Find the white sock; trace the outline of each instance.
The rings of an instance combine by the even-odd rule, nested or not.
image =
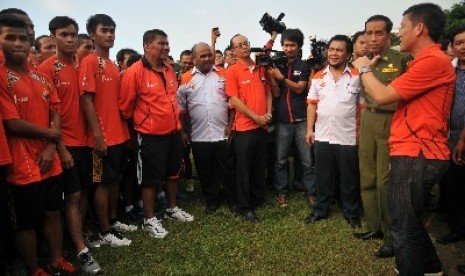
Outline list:
[[[125,207],[125,211],[126,213],[132,210],[134,207],[133,205],[130,205]]]
[[[138,207],[142,209],[143,209],[143,201],[142,200],[138,200],[137,203]]]
[[[78,256],[84,253],[88,253],[89,251],[89,250],[86,246],[83,250],[78,253]]]
[[[165,192],[163,190],[161,193],[160,191],[157,195],[157,199],[159,199],[165,196]]]

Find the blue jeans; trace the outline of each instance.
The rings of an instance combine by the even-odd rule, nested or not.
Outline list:
[[[287,166],[289,154],[292,144],[294,139],[299,153],[303,170],[303,176],[302,181],[306,189],[307,196],[314,195],[316,194],[316,189],[314,175],[311,169],[311,159],[310,146],[305,142],[306,128],[307,128],[306,121],[295,123],[283,123],[277,124],[276,137],[276,141],[277,159],[275,165],[275,189],[278,194],[287,194],[288,172],[288,166]]]
[[[391,169],[390,184],[388,188],[388,205],[392,218],[391,228],[395,253],[397,268],[401,275],[424,275],[425,272],[431,272],[441,270],[441,264],[434,246],[424,225],[423,225],[421,217],[425,209],[425,203],[432,183],[437,183],[444,174],[448,166],[448,161],[438,160],[427,160],[421,153],[419,157],[407,157],[403,156],[395,157],[391,157]]]

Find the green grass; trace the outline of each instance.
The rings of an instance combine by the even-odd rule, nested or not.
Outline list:
[[[330,219],[311,225],[304,224],[304,220],[310,211],[303,196],[296,193],[291,194],[288,208],[281,208],[276,205],[263,208],[257,212],[262,222],[255,225],[232,215],[226,207],[222,207],[214,214],[208,216],[204,213],[199,185],[196,182],[196,192],[186,201],[180,201],[179,206],[195,216],[194,222],[181,222],[163,219],[163,225],[170,233],[163,239],[154,239],[141,230],[126,235],[132,240],[131,246],[123,248],[111,248],[105,247],[91,251],[100,264],[106,275],[316,275],[393,275],[394,259],[377,259],[372,255],[381,245],[383,241],[372,241],[360,242],[352,236],[353,230],[342,217],[335,206]]]

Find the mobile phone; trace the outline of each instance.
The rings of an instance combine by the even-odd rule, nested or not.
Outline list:
[[[212,28],[212,33],[218,31],[219,31],[219,27],[216,27]],[[218,37],[222,34],[218,32]]]

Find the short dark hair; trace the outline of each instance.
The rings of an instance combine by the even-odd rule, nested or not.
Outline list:
[[[112,26],[116,28],[116,24],[113,19],[109,16],[105,14],[96,14],[89,17],[86,24],[86,28],[87,32],[89,35],[95,33],[98,24],[101,24],[105,26]]]
[[[465,32],[465,24],[462,24],[458,26],[453,29],[450,34],[449,37],[450,42],[453,43],[455,39],[455,38],[457,35]]]
[[[355,33],[352,37],[352,42],[354,45],[360,36],[365,34],[365,31],[359,31]]]
[[[134,50],[129,48],[123,48],[118,51],[116,55],[116,61],[119,62],[123,62],[124,60],[125,55],[128,54],[132,55],[137,53],[138,52]]]
[[[55,16],[49,23],[49,29],[50,33],[54,35],[57,29],[64,28],[70,25],[72,25],[77,29],[75,30],[79,31],[79,27],[76,21],[73,19],[69,17],[65,16]]]
[[[304,39],[304,35],[301,31],[300,29],[285,29],[281,35],[281,45],[283,45],[285,40],[287,40],[298,44],[299,48],[303,46]]]
[[[13,15],[18,15],[16,14],[25,15],[29,15],[26,12],[20,9],[16,8],[6,8],[8,9],[4,9],[0,11],[0,15],[8,15],[6,14]]]
[[[27,32],[27,26],[25,21],[21,19],[14,15],[10,14],[1,14],[0,17],[0,32],[2,27],[20,28],[26,30]]]
[[[215,50],[215,54],[221,54],[221,56],[223,56],[223,52],[220,50]]]
[[[232,48],[230,45],[228,45],[223,52],[223,55],[226,55],[227,52],[233,49]]]
[[[48,38],[51,36],[47,35],[42,35],[40,36],[35,39],[34,46],[35,50],[39,51],[42,45],[41,39],[42,40],[44,38]]]
[[[81,33],[79,34],[78,35],[78,45],[80,46],[83,42],[83,40],[91,40],[91,37],[87,34]]]
[[[127,67],[129,67],[138,61],[142,58],[142,55],[136,52],[132,54],[131,54],[128,59],[127,62]]]
[[[233,40],[233,39],[238,36],[242,36],[244,35],[237,33],[239,34],[235,34],[235,35],[231,37],[229,46],[232,51],[234,49]]]
[[[436,4],[430,3],[420,3],[422,4],[417,4],[410,7],[404,11],[403,16],[409,16],[409,18],[413,23],[415,25],[421,22],[425,25],[428,30],[429,37],[435,42],[437,42],[439,38],[444,32],[445,20],[446,20],[444,12],[441,7]]]
[[[339,34],[334,36],[329,40],[328,45],[328,46],[334,41],[342,41],[346,43],[346,49],[349,55],[350,53],[350,56],[353,52],[353,45],[351,40],[348,36]]]
[[[153,42],[157,36],[166,37],[167,37],[167,34],[163,31],[159,29],[153,29],[145,32],[143,36],[143,45]]]
[[[451,42],[449,39],[441,39],[438,41],[438,45],[439,43],[441,47],[439,48],[443,51],[447,51],[448,47]]]
[[[193,55],[193,50],[183,50],[180,54],[180,59],[184,56],[189,56]],[[194,46],[195,48],[195,45]]]
[[[381,15],[377,14],[379,15],[374,15],[368,18],[366,22],[365,23],[365,32],[367,23],[375,21],[384,21],[385,23],[385,27],[386,33],[389,35],[391,33],[393,26],[393,22],[387,16]]]

